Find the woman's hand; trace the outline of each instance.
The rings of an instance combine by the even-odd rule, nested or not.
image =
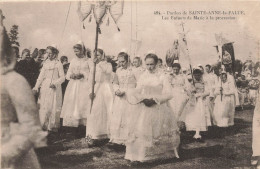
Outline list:
[[[33,87],[32,91],[35,96],[38,92],[38,89],[34,88]]]
[[[97,64],[99,63],[99,59],[96,57],[94,57],[93,61],[96,65]]]
[[[124,96],[126,94],[124,93],[126,92],[122,91],[120,96]]]
[[[212,96],[210,96],[209,99],[210,101],[214,101],[214,97]]]
[[[146,105],[144,106],[150,107],[154,105],[155,104],[157,103],[152,99],[144,99],[142,102]]]
[[[95,96],[96,96],[95,93],[90,93],[89,96],[91,100],[94,100]]]
[[[221,91],[219,92],[223,92],[223,88],[221,86],[219,90]]]
[[[209,95],[207,93],[202,93],[202,98],[204,99]]]
[[[75,77],[76,79],[80,79],[84,78],[84,75],[80,73],[78,74],[76,74]]]
[[[180,130],[183,130],[185,127],[185,123],[182,121],[177,121],[177,125]]]
[[[201,93],[197,93],[193,95],[197,98],[202,97],[202,94]]]
[[[148,99],[144,99],[142,102],[146,105],[144,106],[148,106],[149,102],[149,100]]]
[[[75,75],[77,74],[72,73],[70,76],[70,78],[75,80],[77,76]]]
[[[151,99],[149,99],[149,105],[152,106],[156,104],[155,100]]]
[[[55,89],[56,89],[56,87],[53,83],[52,85],[51,83],[50,88]]]
[[[118,89],[115,93],[115,95],[119,96],[120,94],[120,90]]]
[[[118,96],[121,97],[126,93],[122,91],[121,91],[119,89],[114,93]]]

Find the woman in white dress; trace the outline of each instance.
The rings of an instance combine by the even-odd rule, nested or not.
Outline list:
[[[127,122],[130,119],[131,113],[126,113],[126,110],[130,111],[131,110],[133,106],[128,103],[126,99],[129,93],[132,90],[136,87],[136,83],[137,81],[135,76],[132,70],[129,66],[128,62],[129,58],[128,54],[124,52],[120,52],[118,55],[118,62],[120,67],[117,69],[113,85],[115,93],[115,99],[113,105],[113,109],[111,117],[110,132],[111,136],[110,137],[110,142],[118,144],[125,144],[128,134]]]
[[[62,94],[61,85],[64,81],[65,79],[64,74],[63,67],[60,61],[58,61],[57,57],[59,52],[55,47],[49,46],[48,46],[46,50],[48,57],[42,68],[36,84],[34,88],[32,89],[36,92],[39,92],[38,91],[41,86],[40,95],[41,95],[40,106],[39,115],[40,113],[40,119],[43,129],[50,131],[52,131],[57,132],[60,126],[60,116],[62,105]]]
[[[190,93],[194,93],[191,97],[189,101],[189,102],[193,102],[193,104],[188,104],[190,105],[189,109],[190,111],[186,113],[186,121],[185,119],[186,126],[186,130],[189,131],[195,131],[195,134],[193,138],[199,141],[201,141],[201,137],[200,132],[203,131],[207,131],[209,126],[211,125],[210,116],[206,111],[207,107],[206,97],[209,96],[210,92],[208,87],[206,83],[207,82],[203,80],[201,68],[198,68],[200,67],[194,69],[193,73],[194,81],[194,88],[190,88],[193,90],[195,89],[195,94],[194,91],[190,91]]]
[[[214,93],[215,87],[215,83],[217,83],[218,79],[218,78],[212,71],[211,66],[207,64],[205,67],[205,71],[203,75],[203,78],[206,82],[207,80],[208,87],[209,85],[210,94],[206,99],[208,103],[207,104],[207,110],[211,117],[211,122],[214,123],[214,121],[215,121],[213,117],[214,103],[214,97],[215,99]]]
[[[178,120],[179,121],[185,121],[185,115],[181,113],[183,113],[184,106],[182,105],[186,104],[188,98],[186,92],[185,93],[185,88],[187,81],[187,80],[180,72],[181,67],[179,63],[173,63],[172,66],[172,74],[171,72],[168,78],[171,85],[171,92],[175,97],[169,101],[169,104],[175,116]]]
[[[222,71],[220,78],[221,81],[218,82],[215,88],[215,89],[214,93],[216,97],[215,102],[215,108],[213,112],[214,119],[217,126],[220,127],[224,127],[233,126],[234,124],[235,103],[235,87],[233,81],[229,81],[227,77],[227,73],[224,71]]]
[[[186,104],[185,101],[183,105],[181,105],[183,110],[183,112],[181,112],[185,115],[185,119],[184,123],[186,120],[186,114],[190,112],[193,108],[194,109],[195,104],[196,100],[196,97],[195,99],[194,95],[196,91],[195,86],[193,84],[193,78],[191,74],[192,73],[188,73],[186,76],[187,80],[187,83],[185,83],[185,87],[184,88],[186,94],[187,94],[186,98],[187,96]]]
[[[140,57],[135,57],[133,60],[133,65],[132,70],[134,73],[137,79],[138,80],[140,76],[145,70],[142,66],[142,61]]]
[[[87,103],[89,100],[89,93],[88,91],[90,87],[88,79],[89,78],[90,68],[90,63],[89,59],[91,54],[89,50],[86,50],[85,46],[81,43],[77,44],[73,47],[76,58],[73,58],[70,64],[66,77],[69,81],[68,85],[66,89],[63,105],[61,113],[61,118],[63,118],[63,126],[76,127],[84,125],[86,125],[87,111]]]
[[[126,145],[126,150],[125,159],[132,161],[137,161],[142,162],[159,159],[166,158],[178,157],[177,149],[180,142],[180,138],[178,130],[176,118],[175,117],[166,103],[173,97],[170,91],[170,87],[169,83],[164,75],[159,73],[156,69],[156,65],[158,61],[158,57],[154,54],[147,54],[145,60],[147,70],[141,75],[139,80],[137,83],[137,87],[128,98],[128,101],[133,104],[136,103],[135,110],[130,110],[138,114],[138,116],[130,122],[129,136]]]
[[[108,139],[110,135],[109,130],[110,119],[112,108],[114,96],[114,94],[111,77],[112,79],[112,65],[106,61],[105,60],[105,54],[103,50],[98,48],[97,52],[97,56],[94,60],[96,63],[95,86],[95,93],[93,96],[91,92],[91,87],[89,91],[90,95],[90,99],[93,98],[93,102],[92,107],[91,106],[91,101],[88,101],[87,121],[86,130],[86,138],[89,145],[90,146],[91,146],[95,145],[96,141],[106,139]],[[92,84],[93,74],[93,68],[91,68],[90,75],[90,81]]]

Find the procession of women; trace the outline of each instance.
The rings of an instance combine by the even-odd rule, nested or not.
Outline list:
[[[239,107],[244,108],[244,96],[241,92],[241,87],[245,84],[237,81],[246,73],[237,72],[234,66],[233,54],[225,48],[225,44],[219,45],[224,51],[217,51],[218,62],[214,64],[196,65],[189,63],[189,68],[181,62],[179,53],[174,48],[178,41],[174,39],[174,46],[166,52],[164,56],[158,54],[153,50],[148,51],[141,56],[134,55],[126,50],[117,51],[115,56],[108,54],[103,48],[96,46],[95,50],[87,46],[80,39],[69,49],[75,53],[68,59],[56,45],[51,44],[42,49],[31,50],[27,48],[22,50],[20,58],[19,47],[11,44],[3,23],[4,17],[1,10],[1,95],[2,168],[41,168],[34,149],[48,146],[52,144],[47,138],[69,130],[75,135],[75,139],[81,139],[83,144],[90,149],[106,144],[110,147],[125,146],[124,159],[134,164],[158,161],[165,159],[181,159],[179,151],[182,142],[181,133],[192,132],[191,140],[195,143],[205,143],[208,135],[214,135],[218,138],[222,138],[224,131],[228,129],[232,130],[235,123],[235,110]],[[260,164],[259,139],[259,85],[260,65],[258,61],[251,69],[250,79],[255,82],[250,97],[255,108],[254,113],[252,135],[252,146],[253,154],[251,160],[251,164],[259,168]],[[99,28],[97,22],[97,35]]]
[[[59,132],[63,127],[85,128],[85,130],[74,130],[76,135],[79,132],[85,132],[83,137],[89,148],[97,146],[99,141],[109,140],[108,144],[117,144],[126,146],[125,159],[132,161],[138,161],[142,162],[164,158],[180,158],[178,154],[178,149],[180,142],[180,130],[185,126],[187,131],[194,131],[193,142],[203,142],[204,138],[201,136],[201,132],[207,132],[208,128],[212,126],[216,126],[220,128],[226,128],[234,125],[234,118],[235,108],[238,101],[236,98],[237,90],[233,76],[223,68],[219,72],[219,76],[213,73],[210,65],[203,66],[199,65],[190,70],[183,72],[178,60],[174,60],[170,67],[158,66],[158,56],[153,53],[148,53],[143,61],[138,57],[133,58],[135,64],[130,63],[130,56],[125,52],[120,52],[117,57],[117,61],[118,65],[113,73],[112,63],[107,62],[106,54],[102,49],[98,49],[97,56],[93,59],[93,54],[80,42],[72,47],[75,53],[75,58],[71,60],[69,68],[65,75],[62,64],[58,59],[58,55],[59,51],[54,47],[50,46],[46,48],[46,54],[47,58],[44,62],[36,83],[32,90],[36,93],[40,93],[37,101],[39,105],[39,115],[42,129],[50,133]],[[94,96],[91,92],[91,88],[93,76],[93,64],[96,63],[95,90]],[[65,91],[63,101],[61,85],[65,81],[65,77],[69,81]],[[259,72],[259,65],[255,70]],[[259,143],[256,139],[254,145]],[[91,106],[91,99],[93,99],[93,103]],[[140,65],[141,61],[144,65]]]

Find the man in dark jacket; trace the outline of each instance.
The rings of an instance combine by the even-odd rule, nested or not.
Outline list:
[[[30,51],[28,49],[24,49],[22,53],[22,60],[19,61],[16,65],[16,66],[15,70],[20,74],[25,77],[25,78],[28,82],[30,84],[31,88],[35,86],[39,73],[39,68],[37,64],[34,59],[32,59],[30,55]]]

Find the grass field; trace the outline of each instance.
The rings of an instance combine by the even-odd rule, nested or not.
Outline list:
[[[84,142],[80,139],[75,138],[73,130],[68,130],[55,134],[49,135],[49,146],[44,148],[38,149],[36,151],[43,169],[60,169],[64,168],[68,169],[93,168],[105,169],[142,168],[166,169],[179,168],[190,168],[194,169],[199,168],[199,169],[206,168],[210,169],[215,168],[217,169],[222,168],[251,168],[250,161],[252,152],[251,148],[252,130],[252,125],[253,109],[247,109],[249,110],[236,111],[235,120],[235,126],[222,130],[210,127],[208,132],[202,133],[206,141],[202,143],[193,141],[192,139],[193,133],[183,131],[181,135],[181,143],[179,153],[181,159],[169,159],[153,162],[134,165],[124,159],[125,147],[123,146],[118,146],[110,147],[105,144],[102,144],[98,147],[88,148]]]

